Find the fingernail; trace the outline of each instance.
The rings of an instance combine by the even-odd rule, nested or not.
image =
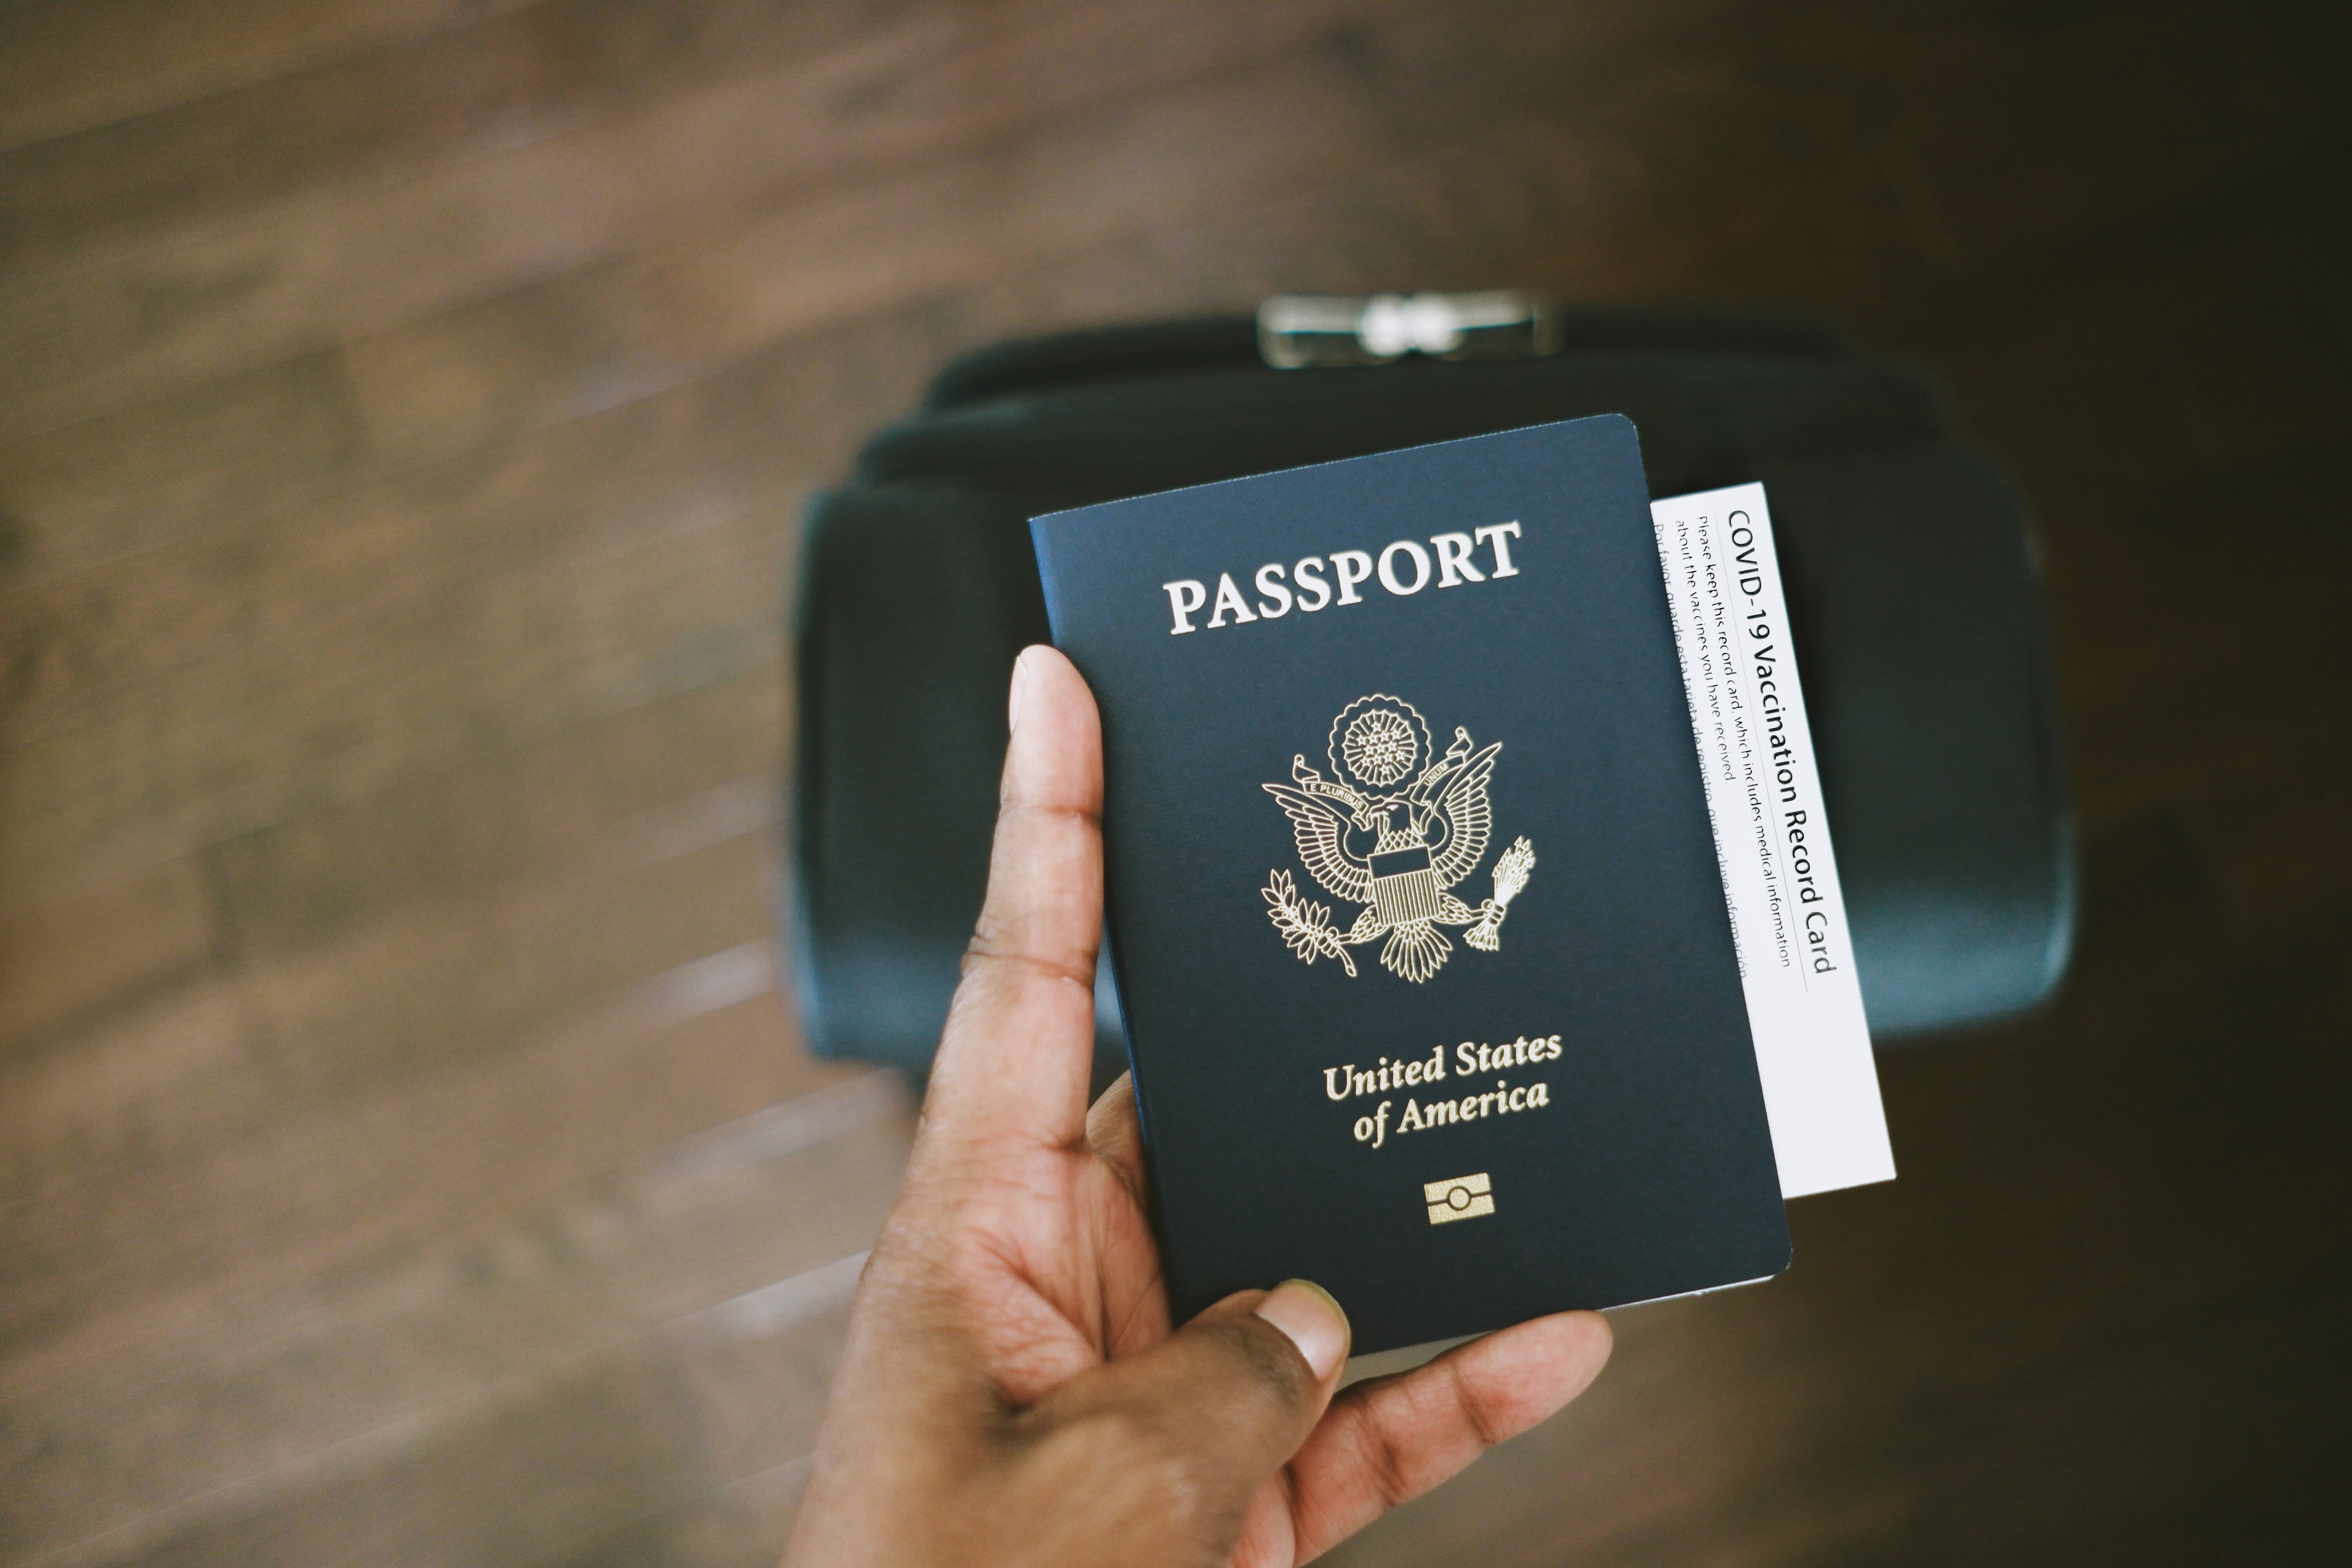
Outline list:
[[[1012,679],[1008,700],[1008,732],[1016,731],[1029,678],[1029,653],[1025,648],[1016,660]]]
[[[1318,1378],[1327,1381],[1345,1359],[1352,1333],[1345,1313],[1334,1298],[1320,1286],[1302,1279],[1284,1281],[1259,1304],[1256,1313],[1285,1333],[1300,1352]]]

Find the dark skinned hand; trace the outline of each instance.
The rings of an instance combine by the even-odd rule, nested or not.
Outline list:
[[[943,1036],[903,1188],[867,1263],[787,1563],[802,1568],[925,1568],[966,1563],[1081,1568],[1302,1563],[1557,1410],[1588,1385],[1608,1356],[1611,1332],[1597,1313],[1543,1317],[1465,1344],[1412,1372],[1335,1391],[1349,1349],[1349,1326],[1338,1302],[1303,1280],[1237,1294],[1174,1328],[1147,1220],[1137,1114],[1124,1078],[1088,1110],[1095,961],[1102,912],[1101,763],[1097,710],[1076,669],[1052,648],[1030,647],[1018,661],[988,896]]]

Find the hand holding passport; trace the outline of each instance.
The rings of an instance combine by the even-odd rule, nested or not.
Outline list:
[[[989,896],[937,1062],[908,1183],[870,1263],[794,1546],[794,1561],[1294,1562],[1314,1554],[1574,1397],[1608,1354],[1598,1308],[1760,1280],[1788,1264],[1783,1198],[1893,1175],[1762,490],[1751,485],[1650,504],[1632,424],[1606,416],[1202,487],[1038,518],[1033,528],[1057,646],[1022,656]],[[1096,941],[1108,927],[1133,1075],[1086,1110]],[[1418,1371],[1337,1391],[1344,1355],[1483,1333]]]
[[[1095,703],[1066,658],[1032,648],[1020,664],[988,900],[939,1055],[906,1184],[867,1267],[788,1563],[1003,1561],[1059,1564],[1302,1561],[1457,1471],[1490,1444],[1532,1426],[1583,1389],[1607,1357],[1609,1331],[1592,1312],[1551,1315],[1479,1340],[1414,1373],[1334,1393],[1348,1348],[1348,1323],[1318,1289],[1296,1282],[1235,1293],[1174,1330],[1150,1231],[1135,1100],[1122,1081],[1088,1111],[1093,963],[1101,919],[1101,765]]]

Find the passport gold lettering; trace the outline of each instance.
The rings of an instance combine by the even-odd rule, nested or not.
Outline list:
[[[1549,1103],[1548,1081],[1513,1087],[1503,1079],[1497,1079],[1494,1089],[1451,1100],[1433,1100],[1425,1106],[1410,1097],[1392,1131],[1398,1135],[1548,1107]],[[1383,1111],[1390,1102],[1382,1101]]]
[[[1412,596],[1432,584],[1444,589],[1510,578],[1522,573],[1512,554],[1512,541],[1522,538],[1521,523],[1516,521],[1428,536],[1429,549],[1414,539],[1393,540],[1375,555],[1367,550],[1347,549],[1302,558],[1286,567],[1281,562],[1264,563],[1251,575],[1260,597],[1254,609],[1236,585],[1233,573],[1219,573],[1213,595],[1205,579],[1179,579],[1160,585],[1169,601],[1171,636],[1283,618],[1294,608],[1310,615],[1333,605],[1347,606],[1369,602],[1360,588],[1376,579],[1391,596]],[[1212,612],[1204,626],[1196,626],[1193,617],[1205,608]],[[1482,548],[1486,552],[1484,567],[1477,558]]]
[[[1382,1056],[1378,1067],[1369,1071],[1358,1068],[1355,1063],[1324,1069],[1326,1096],[1334,1101],[1344,1100],[1353,1096],[1385,1091],[1400,1087],[1436,1081],[1448,1076],[1444,1046],[1433,1047],[1428,1058],[1394,1062]]]
[[[1462,1074],[1481,1073],[1509,1066],[1521,1066],[1558,1058],[1562,1049],[1559,1036],[1521,1039],[1499,1047],[1465,1041],[1456,1047],[1456,1070]]]
[[[1323,1088],[1328,1100],[1382,1096],[1370,1113],[1355,1117],[1350,1131],[1355,1141],[1377,1150],[1385,1146],[1388,1138],[1549,1107],[1549,1081],[1516,1084],[1496,1076],[1492,1089],[1425,1101],[1409,1095],[1401,1114],[1395,1111],[1394,1089],[1431,1086],[1452,1076],[1481,1075],[1556,1060],[1563,1055],[1562,1036],[1521,1036],[1503,1045],[1464,1040],[1451,1049],[1433,1046],[1427,1057],[1392,1059],[1383,1056],[1370,1068],[1352,1063],[1323,1068]]]

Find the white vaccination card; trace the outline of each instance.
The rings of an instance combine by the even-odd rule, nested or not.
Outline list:
[[[1786,1198],[1892,1179],[1895,1173],[1797,669],[1788,637],[1786,609],[1763,487],[1753,483],[1654,501],[1652,510],[1782,1189]]]

